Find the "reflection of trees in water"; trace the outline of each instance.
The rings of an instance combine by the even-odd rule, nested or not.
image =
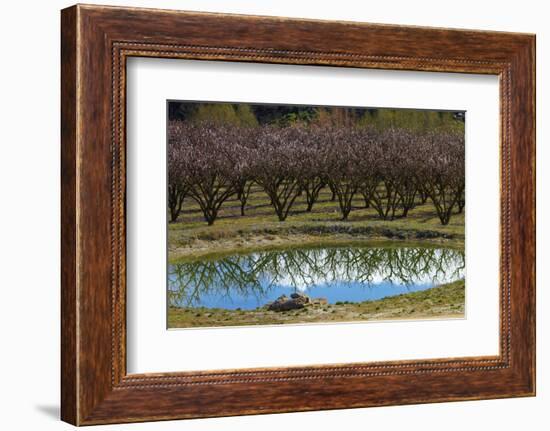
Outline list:
[[[216,260],[207,260],[169,265],[169,295],[171,304],[185,305],[189,306],[199,304],[202,295],[215,295],[229,300],[232,295],[262,297],[275,285],[288,286],[298,290],[305,290],[310,286],[333,282],[359,282],[368,285],[385,281],[405,285],[450,282],[464,277],[465,260],[463,252],[451,249],[415,248],[399,248],[336,247],[330,248],[296,249],[290,250],[258,252],[247,255],[234,255]]]
[[[242,296],[253,294],[262,297],[270,286],[262,286],[258,273],[249,269],[249,256],[235,256],[213,261],[203,261],[188,263],[174,264],[169,266],[169,297],[171,304],[190,305],[199,304],[201,295],[215,294],[224,298],[230,299],[232,295],[238,294]]]

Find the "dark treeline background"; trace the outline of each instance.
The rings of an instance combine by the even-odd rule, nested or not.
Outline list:
[[[382,108],[335,107],[325,106],[229,103],[182,102],[170,101],[168,105],[168,114],[169,120],[182,120],[192,122],[205,122],[250,127],[266,125],[275,125],[286,126],[298,123],[309,124],[320,124],[338,126],[372,127],[383,130],[389,128],[400,128],[418,131],[464,131],[465,111],[446,111]]]

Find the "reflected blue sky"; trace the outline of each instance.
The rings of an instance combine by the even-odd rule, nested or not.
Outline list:
[[[464,252],[453,249],[400,247],[318,247],[300,249],[259,252],[226,256],[222,258],[175,264],[170,265],[168,283],[170,305],[186,307],[198,307],[236,309],[254,309],[274,300],[284,294],[288,296],[294,292],[304,293],[313,298],[325,298],[329,303],[344,302],[360,302],[428,289],[441,284],[464,278]]]

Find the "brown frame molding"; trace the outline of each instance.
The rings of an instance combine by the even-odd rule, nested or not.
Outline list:
[[[76,425],[330,409],[535,395],[535,35],[444,29],[159,10],[77,5],[62,11],[61,44],[62,51],[61,136],[62,240],[61,419]],[[493,74],[500,76],[501,132],[501,341],[500,356],[279,368],[126,375],[125,326],[125,135],[126,59],[130,56],[139,56],[231,61]]]

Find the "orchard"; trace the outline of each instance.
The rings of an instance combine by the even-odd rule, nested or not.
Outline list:
[[[171,119],[168,124],[168,205],[170,221],[175,222],[189,199],[197,203],[206,222],[211,225],[215,222],[223,205],[230,199],[237,198],[240,204],[240,215],[245,216],[252,185],[261,187],[279,221],[283,222],[292,216],[292,209],[299,197],[305,199],[307,212],[312,212],[322,189],[329,188],[338,207],[342,220],[347,220],[351,212],[355,210],[354,199],[362,197],[365,207],[373,208],[380,219],[390,221],[408,216],[419,203],[431,202],[435,214],[442,225],[447,225],[454,214],[462,212],[465,205],[465,145],[463,131],[420,131],[392,127],[382,130],[371,127],[345,127],[334,125],[294,124],[288,125],[240,126],[206,122],[189,122]]]

